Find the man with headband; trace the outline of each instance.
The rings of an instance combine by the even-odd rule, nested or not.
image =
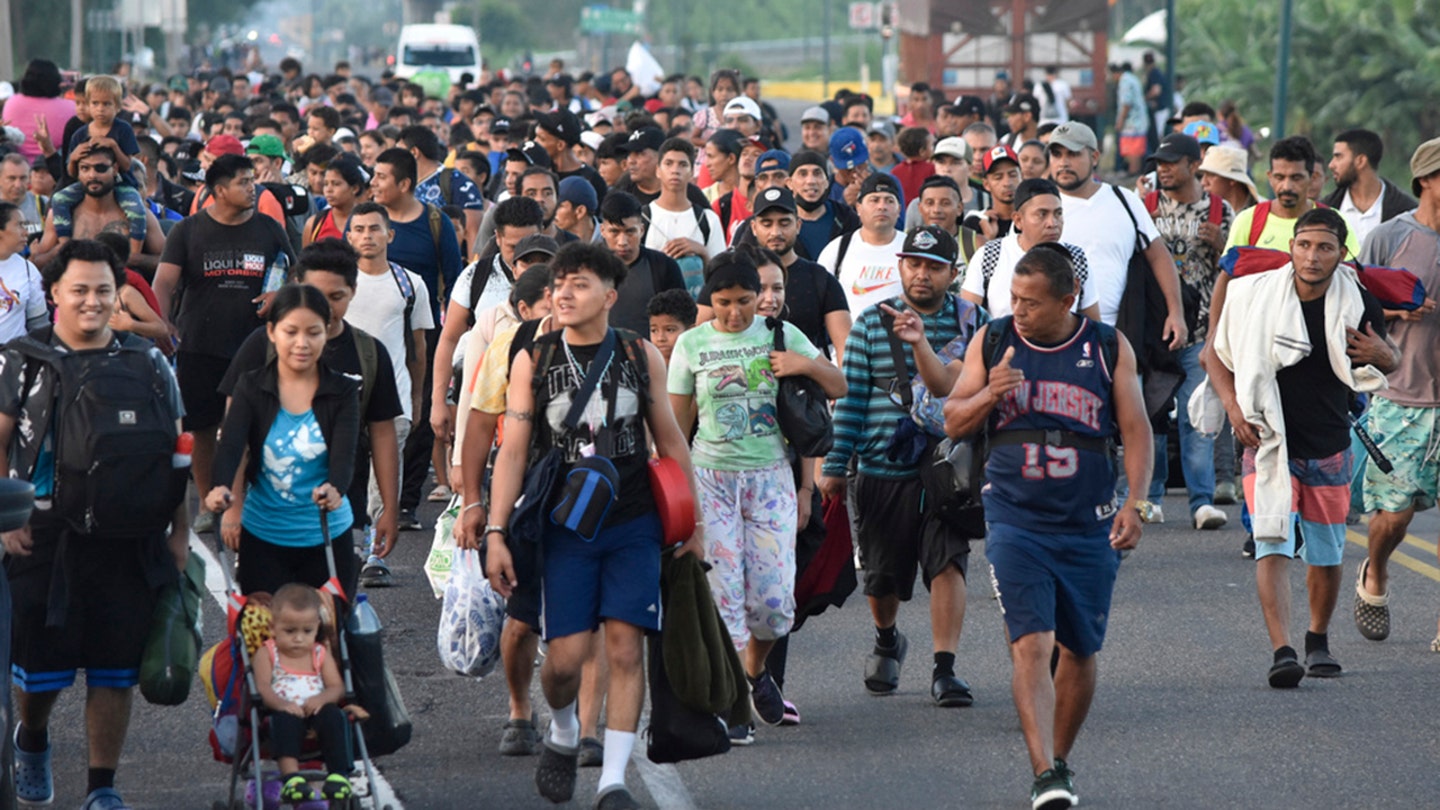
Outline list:
[[[1242,469],[1245,498],[1251,509],[1256,549],[1258,591],[1273,656],[1267,679],[1272,688],[1294,688],[1305,677],[1339,677],[1342,668],[1328,650],[1328,627],[1339,595],[1352,463],[1348,415],[1351,391],[1374,391],[1386,387],[1384,375],[1398,367],[1399,353],[1386,336],[1384,316],[1378,301],[1360,286],[1353,271],[1342,263],[1349,228],[1334,209],[1315,208],[1298,217],[1290,246],[1291,262],[1276,270],[1234,279],[1211,341],[1219,362],[1210,364],[1210,381],[1221,398],[1237,439],[1245,446]],[[1310,611],[1303,666],[1290,642],[1290,593],[1288,563],[1296,554],[1296,531],[1303,533]]]

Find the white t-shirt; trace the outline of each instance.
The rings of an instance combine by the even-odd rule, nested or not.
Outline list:
[[[31,318],[45,318],[47,314],[43,284],[36,266],[25,258],[17,254],[0,262],[0,344],[28,333],[27,320]]]
[[[1114,326],[1126,284],[1129,260],[1136,247],[1136,235],[1130,219],[1109,183],[1101,183],[1099,189],[1088,199],[1066,194],[1062,196],[1064,219],[1062,241],[1078,246],[1084,251],[1100,306],[1101,321]],[[1149,242],[1159,239],[1160,235],[1142,202],[1133,191],[1121,188],[1125,203]]]
[[[346,312],[345,322],[368,333],[383,345],[392,362],[398,392],[405,417],[412,420],[412,381],[406,363],[406,342],[413,336],[405,333],[404,322],[405,300],[395,279],[390,272],[372,275],[362,271],[358,275],[356,292]],[[411,330],[429,330],[435,326],[430,308],[424,303],[429,300],[427,285],[417,273],[405,270],[415,290],[416,305],[411,309]]]
[[[669,240],[677,238],[688,238],[705,245],[706,258],[692,255],[677,259],[686,281],[686,287],[692,297],[697,297],[703,284],[703,266],[708,259],[725,250],[726,244],[724,229],[717,214],[713,210],[705,209],[704,214],[707,224],[708,238],[700,227],[693,208],[688,207],[681,211],[673,211],[663,208],[655,201],[648,206],[650,220],[644,243],[644,247],[663,252],[663,247]]]
[[[1353,201],[1349,189],[1345,192],[1338,210],[1354,230],[1355,241],[1363,246],[1366,236],[1382,223],[1382,212],[1384,196],[1383,192],[1377,196],[1368,210],[1360,210]]]
[[[984,306],[992,319],[1012,315],[1011,288],[1015,266],[1026,251],[1019,246],[1018,235],[1013,231],[1000,240],[985,243],[973,258],[963,277],[962,290],[980,296],[984,301]],[[1072,311],[1077,312],[1096,303],[1097,294],[1083,250],[1073,245],[1069,246],[1079,285],[1079,293]],[[998,250],[988,288],[984,283],[984,268],[991,253]]]
[[[1041,85],[1037,83],[1034,94],[1041,103],[1039,123],[1063,123],[1069,121],[1068,105],[1072,97],[1072,90],[1065,80],[1058,78],[1049,81],[1055,102],[1051,104]]]
[[[513,284],[506,273],[501,269],[502,259],[497,252],[489,264],[490,277],[475,308],[477,313],[508,300]],[[458,277],[451,293],[450,302],[459,304],[464,308],[469,309],[472,287],[478,267],[478,261],[467,265]]]
[[[898,253],[903,250],[905,234],[897,230],[892,241],[882,245],[871,245],[864,240],[862,231],[855,232],[837,274],[846,295],[852,320],[857,320],[865,310],[883,301],[900,296],[903,290],[900,278]],[[843,236],[830,242],[821,252],[817,262],[833,273],[837,273],[836,262]]]

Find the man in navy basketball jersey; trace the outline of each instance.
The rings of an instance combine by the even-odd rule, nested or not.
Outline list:
[[[989,529],[986,552],[1011,643],[1014,671],[1012,689],[1035,776],[1030,797],[1035,810],[1067,808],[1078,802],[1067,760],[1091,702],[1120,551],[1135,547],[1142,529],[1135,499],[1147,492],[1152,460],[1151,436],[1131,348],[1112,327],[1071,313],[1077,289],[1069,252],[1056,243],[1041,243],[1017,262],[1010,292],[1014,316],[993,321],[972,339],[957,386],[945,405],[947,434],[958,437],[986,429],[991,445],[983,497]],[[1125,464],[1131,498],[1117,509],[1114,500],[1116,472],[1110,451],[1117,436],[1126,445]],[[1050,663],[1057,642],[1061,651],[1052,682]]]

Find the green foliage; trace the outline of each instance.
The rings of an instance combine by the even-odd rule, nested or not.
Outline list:
[[[1287,115],[1287,134],[1307,134],[1326,155],[1333,135],[1350,127],[1364,127],[1382,134],[1387,145],[1384,173],[1406,186],[1408,157],[1419,143],[1440,133],[1440,0],[1295,0]],[[1279,36],[1279,2],[1255,3],[1250,0],[1179,0],[1177,14],[1179,26],[1178,70],[1188,77],[1187,98],[1206,100],[1215,105],[1232,98],[1253,129],[1269,124],[1274,101],[1276,58]]]

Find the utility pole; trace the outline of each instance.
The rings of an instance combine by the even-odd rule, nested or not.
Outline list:
[[[1170,98],[1161,100],[1161,108],[1171,109],[1171,116],[1178,116],[1181,111],[1173,109],[1173,101],[1176,91],[1175,83],[1176,75],[1177,34],[1178,26],[1175,0],[1166,0],[1166,86],[1169,90]]]
[[[0,0],[0,22],[3,22],[4,32],[0,37],[0,75],[13,76],[17,75],[14,63],[14,32],[11,23],[11,0]]]
[[[823,13],[823,41],[822,94],[827,101],[830,95],[829,90],[829,85],[831,74],[831,45],[832,11],[833,0],[824,0]]]
[[[82,69],[82,51],[84,35],[84,13],[83,0],[71,0],[71,20],[69,69],[78,71]]]
[[[1273,137],[1277,141],[1285,137],[1286,127],[1286,109],[1288,105],[1288,80],[1292,27],[1293,0],[1283,0],[1281,9],[1279,50],[1276,80],[1276,87],[1273,116],[1274,120],[1274,130]]]

